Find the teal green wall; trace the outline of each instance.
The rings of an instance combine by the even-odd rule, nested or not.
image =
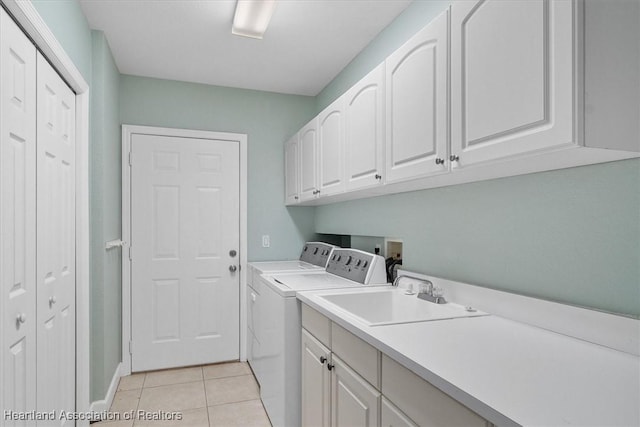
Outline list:
[[[119,73],[112,56],[107,40],[102,32],[92,31],[92,61],[91,114],[92,123],[90,153],[90,164],[91,272],[91,401],[103,399],[121,358],[121,249],[105,251],[104,242],[121,238],[121,138],[119,116]]]
[[[120,117],[123,124],[145,125],[240,133],[248,134],[248,260],[259,260],[293,258],[297,257],[303,242],[313,236],[313,208],[295,208],[289,209],[284,206],[284,187],[283,142],[294,133],[314,114],[315,98],[238,89],[123,75],[120,86]],[[261,248],[261,237],[264,233],[271,235],[271,248]]]
[[[89,85],[91,84],[91,78],[92,44],[91,31],[87,21],[77,0],[31,0],[36,9],[47,25],[70,57]]]
[[[640,317],[640,160],[624,161],[387,196],[317,207],[315,232],[398,237],[404,240],[404,267],[415,271],[552,300]],[[449,2],[437,1],[415,1],[343,70],[317,97],[317,112],[343,93],[422,27],[446,8]]]
[[[317,207],[316,215],[316,232],[327,233],[394,236],[403,239],[403,266],[407,269],[450,279],[593,308],[636,316],[640,315],[640,160],[629,160],[612,163],[386,196]]]

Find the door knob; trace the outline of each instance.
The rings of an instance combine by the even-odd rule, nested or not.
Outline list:
[[[232,250],[229,251],[230,258],[231,257],[235,257],[237,255],[237,251],[232,249]]]
[[[23,324],[25,323],[27,318],[25,313],[21,313],[16,316],[16,322],[19,324]]]
[[[230,265],[229,267],[229,271],[233,273],[235,273],[237,270],[237,266],[233,265]]]

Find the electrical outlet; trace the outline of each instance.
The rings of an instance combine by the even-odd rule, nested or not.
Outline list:
[[[270,236],[268,235],[263,235],[262,238],[262,247],[267,248],[271,247],[270,246]]]

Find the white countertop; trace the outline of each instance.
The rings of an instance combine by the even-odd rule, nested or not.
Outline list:
[[[498,425],[530,425],[553,426],[563,425],[640,426],[640,357],[496,316],[489,316],[381,326],[369,326],[343,314],[320,296],[328,291],[311,291],[297,294],[299,299],[386,354],[491,422]]]

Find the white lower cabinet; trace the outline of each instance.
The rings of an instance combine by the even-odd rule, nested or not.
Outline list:
[[[302,338],[301,377],[302,427],[309,427],[435,427],[466,426],[491,427],[492,424],[420,377],[379,351],[371,345],[307,306],[302,305]]]
[[[302,386],[301,404],[302,406],[302,425],[307,426],[330,427],[330,398],[331,390],[330,386],[331,374],[326,365],[330,362],[331,354],[330,350],[313,337],[310,333],[303,329],[301,342],[302,342],[301,370]]]
[[[353,426],[372,427],[379,427],[380,392],[377,387],[379,380],[377,370],[374,378],[370,378],[376,386],[371,385],[360,370],[367,371],[372,362],[373,357],[375,365],[379,365],[380,353],[372,347],[373,354],[368,351],[360,357],[350,354],[349,365],[332,351],[350,349],[361,349],[368,344],[331,322],[325,317],[303,305],[302,312],[302,320],[303,326],[301,340],[301,385],[302,427],[349,427]],[[340,336],[339,344],[334,340],[337,330]],[[368,378],[371,374],[364,373]]]
[[[334,355],[331,363],[332,367],[331,384],[331,414],[332,426],[337,427],[348,427],[352,426],[371,427],[377,427],[381,393],[368,383],[359,375],[338,358]]]
[[[417,425],[388,400],[384,397],[382,397],[381,406],[381,427],[419,427]]]
[[[491,425],[487,421],[412,372],[387,356],[382,355],[382,393],[401,411],[418,425],[426,427],[474,426],[485,427]]]

